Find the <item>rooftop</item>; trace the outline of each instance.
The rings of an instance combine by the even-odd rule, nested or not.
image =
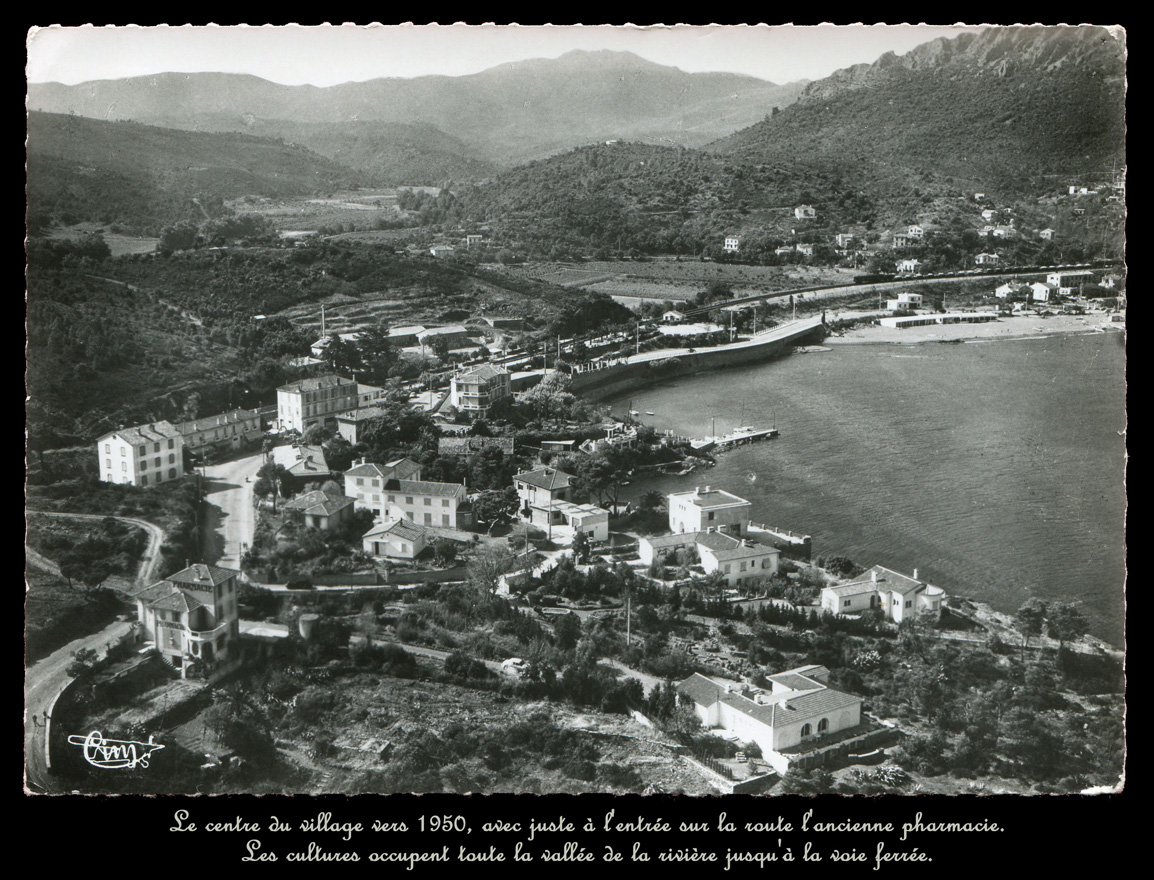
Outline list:
[[[861,703],[863,699],[831,688],[815,678],[823,667],[801,667],[775,675],[770,678],[787,689],[772,693],[748,686],[741,686],[739,690],[696,673],[678,685],[678,691],[694,700],[699,705],[708,706],[721,702],[770,727],[781,727]],[[809,675],[802,674],[804,670],[811,670]]]
[[[156,442],[181,437],[181,432],[168,421],[163,420],[152,423],[128,428],[121,428],[100,437],[98,442],[113,437],[118,437],[132,445],[138,445],[149,442]]]
[[[878,564],[854,580],[840,586],[827,588],[837,595],[848,595],[875,590],[882,590],[896,592],[903,595],[925,589],[931,592],[944,592],[924,581],[892,571]]]
[[[259,420],[259,413],[254,410],[245,410],[239,408],[233,411],[179,423],[174,427],[183,434],[198,432],[213,428],[250,420]]]
[[[703,509],[731,506],[740,506],[749,505],[750,502],[737,496],[720,489],[714,489],[707,486],[703,488],[698,487],[692,492],[671,493],[668,497],[670,501],[678,499]]]
[[[454,378],[455,381],[487,381],[502,375],[508,375],[508,371],[490,364],[483,364],[464,372]]]
[[[552,468],[547,467],[515,475],[514,480],[542,489],[551,490],[568,487],[573,477],[565,472]]]
[[[332,515],[353,504],[355,499],[344,496],[333,496],[319,490],[315,490],[299,496],[283,504],[284,509],[300,510],[307,514],[314,515]]]
[[[299,393],[305,391],[312,391],[324,388],[329,388],[345,386],[351,386],[355,392],[357,384],[354,380],[333,374],[327,374],[321,376],[306,378],[278,387],[278,391],[290,393]]]
[[[420,526],[406,520],[396,520],[390,522],[386,522],[370,531],[363,536],[367,539],[376,536],[389,534],[399,538],[414,541],[426,535],[426,531]]]

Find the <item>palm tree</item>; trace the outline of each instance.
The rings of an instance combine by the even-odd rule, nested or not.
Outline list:
[[[652,490],[643,494],[639,499],[639,505],[642,510],[654,510],[659,509],[665,504],[665,495],[658,491]]]

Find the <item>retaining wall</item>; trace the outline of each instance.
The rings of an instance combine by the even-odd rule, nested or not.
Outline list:
[[[596,400],[628,389],[690,375],[709,370],[763,361],[787,354],[803,339],[812,336],[821,339],[825,328],[818,326],[801,332],[797,335],[759,345],[691,353],[681,350],[672,350],[668,359],[616,365],[597,370],[574,374],[571,378],[570,390],[574,393]]]

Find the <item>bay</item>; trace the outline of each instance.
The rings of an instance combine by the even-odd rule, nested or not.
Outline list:
[[[948,590],[1011,613],[1032,596],[1055,602],[1078,602],[1095,635],[1121,646],[1124,629],[1125,542],[1125,347],[1123,333],[1109,332],[964,344],[840,345],[823,352],[799,353],[757,365],[709,372],[609,399],[617,415],[632,405],[644,423],[690,437],[723,434],[742,424],[780,429],[780,437],[720,454],[717,465],[684,477],[658,476],[637,478],[622,496],[632,499],[653,488],[666,493],[710,484],[751,500],[754,520],[812,535],[814,555],[844,554],[865,567],[881,564],[907,574],[917,567],[920,576]]]

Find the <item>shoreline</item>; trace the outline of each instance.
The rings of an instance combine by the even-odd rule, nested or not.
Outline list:
[[[977,324],[931,325],[901,329],[870,325],[852,328],[839,335],[828,335],[821,345],[878,345],[882,344],[911,345],[930,343],[983,342],[1001,340],[1038,339],[1058,335],[1085,334],[1126,329],[1124,324],[1101,320],[1099,316],[1068,316],[1062,315],[1043,318],[1035,316],[1011,318]]]

